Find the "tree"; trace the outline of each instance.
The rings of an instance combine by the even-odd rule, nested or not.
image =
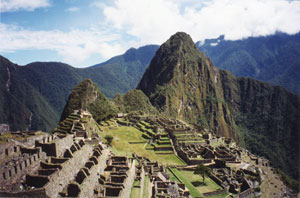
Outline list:
[[[103,138],[106,140],[109,146],[110,144],[111,146],[111,144],[113,140],[113,136],[109,135],[107,135]]]
[[[206,176],[210,174],[210,168],[207,167],[202,164],[200,164],[196,167],[196,171],[195,169],[194,174],[196,174],[201,175],[203,179],[203,184],[205,180],[205,176]]]

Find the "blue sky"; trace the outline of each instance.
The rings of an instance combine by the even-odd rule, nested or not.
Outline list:
[[[57,61],[64,62],[76,67],[86,67],[102,62],[112,57],[124,53],[129,47],[138,47],[149,44],[161,44],[177,31],[184,31],[191,35],[194,41],[204,40],[206,38],[213,38],[225,33],[225,39],[233,40],[246,38],[250,36],[261,36],[273,34],[277,31],[293,34],[300,31],[300,1],[274,0],[153,0],[22,0],[1,0],[0,9],[1,14],[0,23],[0,54],[21,65],[36,61]]]

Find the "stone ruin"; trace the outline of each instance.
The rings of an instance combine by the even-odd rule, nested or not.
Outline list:
[[[71,196],[75,195],[79,197],[93,197],[94,187],[98,181],[98,175],[104,172],[109,152],[105,145],[101,143],[93,146],[86,144],[84,140],[76,137],[71,134],[63,136],[64,135],[45,135],[36,140],[34,144],[30,147],[25,147],[17,145],[13,146],[9,143],[4,146],[2,144],[1,161],[1,188],[0,196],[15,197],[20,197],[25,196],[32,197],[36,196],[43,197],[54,197]]]
[[[85,119],[81,119],[84,112],[79,112],[73,114],[71,118],[58,127],[53,135],[43,134],[36,132],[13,132],[20,140],[11,140],[0,146],[0,196],[9,197],[97,197],[101,198],[108,197],[129,197],[135,180],[140,181],[140,192],[149,191],[150,197],[191,197],[189,191],[182,182],[171,181],[165,166],[134,154],[130,157],[126,156],[116,156],[105,146],[97,132],[88,133],[83,123]],[[232,193],[239,197],[252,197],[261,180],[260,173],[255,166],[242,163],[241,159],[243,155],[249,156],[252,161],[261,166],[268,166],[268,160],[256,156],[233,144],[232,140],[219,137],[208,131],[196,131],[202,127],[195,128],[175,119],[143,117],[134,126],[138,127],[141,131],[149,136],[151,140],[160,146],[166,144],[173,143],[169,147],[192,168],[201,163],[211,168],[210,178],[223,188],[212,192],[204,193],[204,196],[212,196],[228,192]],[[146,177],[151,181],[148,186],[143,186]],[[238,169],[233,169],[230,164],[237,165]],[[169,142],[162,141],[170,138]]]
[[[150,179],[151,185],[151,197],[191,197],[190,194],[189,190],[184,186],[186,185],[182,183],[178,183],[175,181],[171,181],[170,178],[169,174],[167,172],[165,167],[157,162],[152,162],[148,159],[143,157],[140,157],[135,154],[133,154],[134,158],[137,160],[139,165],[137,167],[137,174],[136,178],[140,180],[144,179],[145,175],[148,175]]]
[[[0,135],[3,134],[8,133],[10,130],[9,125],[7,124],[0,124]]]
[[[129,197],[131,192],[132,185],[135,178],[136,172],[135,159],[122,156],[116,156],[112,155],[106,162],[106,167],[103,174],[102,173],[98,179],[98,183],[94,189],[95,197]]]

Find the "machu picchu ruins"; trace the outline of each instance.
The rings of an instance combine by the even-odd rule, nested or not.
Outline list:
[[[39,131],[21,131],[5,133],[9,137],[1,136],[1,182],[0,197],[136,197],[238,197],[242,198],[259,197],[270,189],[261,187],[267,182],[268,174],[276,175],[266,159],[252,154],[247,150],[236,145],[233,140],[217,136],[213,131],[209,131],[198,125],[190,125],[180,120],[153,116],[130,114],[118,115],[114,118],[97,123],[87,110],[76,110],[58,125],[50,134]],[[109,146],[104,140],[104,134],[121,134],[125,130],[135,130],[140,139],[126,143],[133,146],[141,145],[141,149],[123,152],[120,148],[114,147],[120,140],[117,135],[114,135],[113,145]],[[201,184],[200,176],[193,182],[189,176],[198,177],[194,173],[198,164],[205,164],[211,171],[206,179],[209,185]],[[276,186],[282,196],[287,196],[289,192],[282,183],[280,186]],[[143,152],[151,152],[150,158],[146,153],[143,157]]]
[[[21,95],[29,78],[16,87],[9,87],[6,92],[19,92],[23,102],[18,102],[19,95],[7,95],[8,104],[4,112],[13,107],[14,115],[6,114],[0,125],[0,197],[35,197],[60,198],[64,197],[101,198],[119,197],[124,198],[291,198],[299,197],[299,149],[299,128],[300,98],[278,87],[243,77],[237,78],[227,71],[218,69],[204,53],[200,52],[190,36],[183,32],[178,32],[159,47],[149,65],[140,71],[139,82],[132,83],[130,88],[120,89],[114,97],[115,92],[111,90],[111,83],[119,80],[125,83],[130,79],[121,80],[122,74],[112,77],[109,72],[101,77],[105,78],[106,94],[110,93],[110,99],[98,88],[99,80],[93,82],[82,69],[74,81],[51,72],[59,82],[46,86],[46,82],[32,80],[41,88],[31,90],[29,94]],[[4,61],[8,74],[20,66]],[[35,98],[35,94],[46,88],[56,91]],[[126,73],[135,73],[124,63],[124,68],[116,67]],[[121,59],[131,59],[138,55],[131,52]],[[58,86],[65,82],[68,87]],[[60,97],[60,102],[55,101],[56,97]],[[27,102],[29,107],[22,105]],[[95,69],[102,65],[95,65]],[[98,76],[93,70],[93,75]]]

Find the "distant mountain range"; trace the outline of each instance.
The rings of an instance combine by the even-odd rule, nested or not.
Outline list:
[[[246,39],[233,41],[224,40],[224,36],[214,39],[207,39],[204,43],[198,42],[196,44],[200,51],[204,52],[218,68],[227,70],[237,76],[244,76],[271,83],[271,84],[283,86],[288,90],[299,95],[300,95],[300,33],[293,35],[289,35],[282,33],[278,33],[274,35],[263,37],[251,37]]]
[[[57,124],[65,104],[72,89],[83,79],[90,78],[99,86],[101,90],[107,97],[112,98],[118,93],[125,93],[129,90],[135,88],[158,47],[155,45],[150,45],[136,49],[132,48],[122,55],[114,57],[103,63],[93,66],[85,68],[75,68],[67,64],[56,62],[36,62],[23,66],[16,65],[0,55],[0,123],[8,123],[13,130],[38,129],[48,131],[52,130]]]
[[[67,64],[56,62],[36,62],[23,66],[19,66],[12,63],[4,57],[0,57],[1,82],[0,87],[0,123],[8,123],[13,130],[38,129],[49,131],[56,126],[69,94],[74,86],[84,79],[89,78],[98,85],[101,90],[108,98],[112,98],[118,93],[126,93],[127,91],[136,87],[151,60],[159,47],[158,45],[149,45],[136,49],[132,48],[122,55],[114,57],[103,63],[85,68],[75,68]],[[246,76],[275,84],[284,86],[287,89],[300,95],[300,34],[293,35],[277,34],[272,36],[251,38],[237,41],[228,41],[224,40],[224,36],[214,39],[207,39],[204,43],[196,42],[197,47],[207,55],[217,67],[228,70],[237,76]]]

